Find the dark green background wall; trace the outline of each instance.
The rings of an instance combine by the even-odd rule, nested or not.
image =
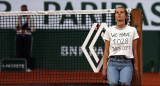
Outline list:
[[[42,30],[40,29],[33,33],[33,42],[32,57],[34,62],[34,68],[52,69],[61,70],[71,71],[82,70],[92,70],[87,60],[84,55],[84,54],[81,56],[73,56],[75,55],[67,56],[61,56],[61,46],[65,45],[66,46],[77,46],[77,53],[79,52],[78,49],[79,51],[78,47],[82,45],[89,31],[85,30]],[[160,39],[160,31],[143,31],[143,71],[146,72],[151,72],[151,67],[153,66],[155,70],[155,72],[158,72],[159,70],[160,58]],[[0,58],[15,58],[15,38],[16,34],[14,30],[12,29],[1,29],[0,32]],[[100,46],[104,48],[104,43],[102,39],[101,40],[101,36],[96,43],[95,46]]]
[[[146,72],[151,72],[151,66],[153,65],[156,73],[157,72],[160,70],[160,31],[143,31],[143,71]]]

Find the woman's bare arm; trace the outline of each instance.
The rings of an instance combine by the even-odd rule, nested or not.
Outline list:
[[[110,42],[106,40],[105,41],[105,47],[103,59],[103,64],[102,77],[104,79],[106,79],[106,75],[107,65],[109,50],[109,46]]]

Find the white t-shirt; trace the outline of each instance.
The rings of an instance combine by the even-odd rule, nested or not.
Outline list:
[[[104,40],[106,40],[110,41],[109,52],[109,56],[116,55],[124,55],[128,58],[134,58],[133,53],[132,47],[133,41],[134,40],[138,38],[139,38],[136,28],[129,26],[124,27],[126,28],[120,29],[116,28],[116,26],[111,26],[113,27],[108,28],[105,33],[104,38]]]

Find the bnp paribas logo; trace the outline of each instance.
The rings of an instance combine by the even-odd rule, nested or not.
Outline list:
[[[86,38],[81,48],[82,48],[82,50],[86,57],[91,67],[95,73],[99,72],[100,68],[101,69],[103,62],[103,56],[102,59],[99,59],[95,51],[94,50],[94,45],[96,42],[98,38],[101,33],[101,32],[103,29],[104,27],[105,31],[108,27],[109,26],[105,23],[102,23],[99,28],[91,42],[90,46],[89,44],[89,49],[91,52],[95,60],[98,65],[97,67],[96,67],[89,54],[86,49],[86,45],[87,45],[94,31],[97,27],[97,23],[94,23],[91,28],[91,29]]]

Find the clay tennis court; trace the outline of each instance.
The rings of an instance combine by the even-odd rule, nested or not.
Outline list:
[[[42,86],[40,85],[47,86],[58,86],[56,85],[65,86],[85,86],[89,85],[94,86],[105,86],[105,84],[103,84],[105,81],[101,79],[101,72],[95,74],[94,72],[90,71],[82,71],[68,72],[58,71],[48,70],[36,69],[31,72],[1,72],[0,75],[0,80],[1,86],[27,86]],[[143,73],[143,86],[160,86],[160,74],[158,73]]]

